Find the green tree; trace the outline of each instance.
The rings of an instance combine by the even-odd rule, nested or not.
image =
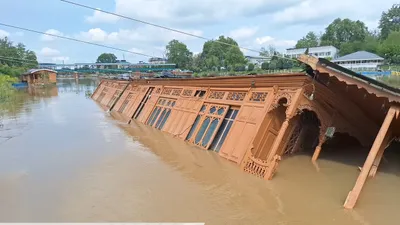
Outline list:
[[[210,62],[219,69],[222,67],[230,68],[234,68],[235,64],[239,63],[243,64],[242,59],[243,54],[240,50],[236,41],[229,37],[220,36],[216,41],[208,41],[203,45],[202,58],[208,65],[207,67],[209,67]]]
[[[400,23],[396,23],[392,21],[395,17],[400,17],[400,7],[396,7],[394,4],[387,12],[383,12],[379,23],[380,34],[381,40],[385,40],[389,35],[390,32],[393,31],[400,31]]]
[[[271,62],[269,64],[269,68],[270,70],[274,70],[278,69],[278,61],[276,60],[271,60]]]
[[[261,64],[261,69],[264,70],[268,70],[269,68],[269,63],[267,62],[265,62]]]
[[[363,42],[368,34],[368,30],[364,23],[358,20],[357,21],[353,21],[349,19],[343,19],[337,18],[325,29],[325,33],[321,37],[321,45],[332,45],[339,49],[340,49],[343,43],[359,41]]]
[[[307,48],[314,47],[318,46],[319,40],[317,35],[313,32],[308,32],[306,36],[297,41],[296,48]]]
[[[251,64],[248,64],[248,71],[253,71],[255,69],[255,65],[253,63],[249,63]]]
[[[398,32],[391,32],[386,40],[381,44],[379,48],[379,52],[383,57],[389,61],[389,63],[395,64],[399,64],[400,62],[400,31],[396,31]]]
[[[189,50],[185,44],[174,39],[170,41],[166,47],[166,53],[167,59],[169,63],[175,63],[180,68],[186,69],[190,67],[193,53],[189,51]]]
[[[110,53],[103,53],[99,56],[98,57],[96,61],[98,63],[115,63],[117,62],[117,58],[114,54]]]
[[[29,68],[35,68],[38,64],[37,60],[36,55],[33,51],[27,50],[25,46],[21,43],[15,45],[6,37],[2,39],[0,37],[0,73],[9,75],[13,76],[17,76]]]
[[[246,62],[246,60],[243,54],[239,48],[237,47],[231,46],[226,54],[225,59],[225,61],[226,65],[230,66],[235,65],[239,65],[244,66],[244,65]]]

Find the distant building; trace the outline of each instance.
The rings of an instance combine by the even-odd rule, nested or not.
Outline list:
[[[248,61],[250,63],[254,64],[256,68],[257,67],[260,68],[262,63],[266,62],[270,62],[271,61],[271,57],[255,56],[245,56],[245,57]]]
[[[36,85],[55,84],[56,82],[56,78],[57,72],[53,70],[47,69],[32,69],[21,75],[21,81],[24,82],[28,83],[28,85]]]
[[[149,61],[150,64],[165,64],[167,63],[167,59],[163,58],[153,57],[154,58],[150,58]]]
[[[320,58],[329,58],[334,59],[336,58],[338,53],[338,49],[333,46],[321,46],[317,47],[311,47],[308,52],[310,56],[311,55]],[[307,48],[290,48],[286,50],[286,55],[289,57],[293,58],[297,58],[302,54],[303,54],[306,52]]]
[[[358,51],[335,59],[331,61],[339,65],[348,69],[359,70],[374,70],[378,69],[378,66],[382,65],[385,59],[375,54],[365,51]]]

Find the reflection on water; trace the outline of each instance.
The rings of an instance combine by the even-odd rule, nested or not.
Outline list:
[[[0,130],[1,137],[17,134],[6,142],[0,143],[0,221],[37,222],[93,222],[97,221],[150,222],[205,222],[209,224],[386,224],[398,224],[397,210],[400,199],[398,169],[389,166],[399,158],[391,157],[385,165],[386,169],[367,185],[356,210],[352,211],[344,210],[342,204],[348,192],[352,187],[359,172],[356,166],[331,157],[327,153],[318,163],[318,171],[307,154],[289,157],[282,162],[278,173],[272,182],[264,181],[244,173],[236,166],[213,153],[194,147],[152,128],[133,122],[130,127],[113,119],[86,95],[94,90],[97,80],[59,80],[56,90],[42,91],[20,93],[22,97],[17,107],[3,115],[6,126]]]

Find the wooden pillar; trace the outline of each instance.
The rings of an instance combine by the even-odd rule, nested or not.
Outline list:
[[[271,180],[275,171],[280,160],[280,157],[277,157],[277,153],[279,149],[279,148],[289,126],[289,122],[294,115],[295,115],[298,103],[303,92],[303,89],[299,89],[296,93],[293,99],[293,102],[291,103],[286,111],[286,118],[281,127],[273,144],[271,148],[271,150],[268,156],[267,161],[269,163],[264,179]]]
[[[396,113],[397,113],[395,108],[391,107],[388,112],[384,121],[377,135],[373,145],[366,160],[359,176],[354,187],[349,193],[344,204],[345,208],[349,209],[353,209],[358,199],[362,189],[367,179],[370,172],[372,166],[383,143],[385,138],[388,134],[388,130],[391,124]]]
[[[312,161],[315,162],[318,158],[322,149],[322,145],[325,143],[326,139],[326,130],[327,130],[326,128],[322,128],[321,131],[319,139],[319,142],[316,148],[315,149],[314,153],[312,157]]]
[[[378,167],[380,163],[383,156],[385,150],[388,146],[390,144],[391,134],[387,134],[380,148],[374,161],[371,169],[369,175],[369,177],[375,177],[376,173],[377,173]]]

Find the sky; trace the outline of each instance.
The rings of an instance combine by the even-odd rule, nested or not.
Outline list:
[[[382,12],[387,10],[394,4],[396,0],[278,0],[69,0],[82,4],[134,18],[169,27],[212,39],[222,35],[233,37],[243,47],[258,50],[262,47],[273,46],[281,51],[294,46],[297,40],[306,35],[311,30],[318,34],[322,33],[327,25],[337,18],[348,18],[362,21],[371,29],[376,29]],[[159,57],[163,57],[165,53],[165,47],[170,40],[175,39],[185,43],[194,54],[202,51],[204,40],[136,22],[96,11],[79,7],[57,0],[0,0],[0,23],[8,24],[96,43]],[[133,54],[61,39],[6,27],[0,25],[0,38],[7,36],[14,43],[22,42],[27,48],[36,52],[39,62],[60,63],[94,62],[101,53],[113,53],[120,59],[125,59],[133,63],[140,61],[148,61],[146,57]],[[256,53],[243,50],[245,55],[258,55]]]

